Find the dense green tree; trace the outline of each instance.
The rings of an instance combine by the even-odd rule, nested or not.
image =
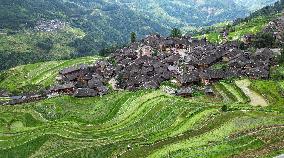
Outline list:
[[[98,52],[98,50],[100,50],[106,47],[107,45],[107,43],[103,42],[98,42],[95,37],[95,34],[91,33],[89,33],[81,39],[77,39],[73,42],[70,45],[70,46],[75,47],[79,55],[79,56],[90,55],[94,54]]]
[[[136,39],[137,37],[135,32],[131,32],[131,43],[137,42],[136,41]]]
[[[245,50],[246,47],[245,46],[244,42],[241,42],[239,46],[239,47],[241,50]]]
[[[273,37],[273,35],[271,33],[261,32],[257,34],[253,41],[253,45],[257,48],[261,48],[268,47],[270,48],[274,46],[275,42],[275,37]]]
[[[182,34],[181,30],[177,28],[173,28],[171,31],[171,37],[181,37],[182,35]]]
[[[41,41],[40,40],[37,44],[37,47],[48,52],[51,50],[54,44],[52,40],[50,38],[46,38],[48,39],[45,39]]]
[[[115,52],[116,50],[124,47],[124,45],[119,46],[115,45],[112,45],[112,46],[104,48],[101,50],[100,50],[98,54],[101,56],[105,56],[103,57],[110,55],[110,54]]]

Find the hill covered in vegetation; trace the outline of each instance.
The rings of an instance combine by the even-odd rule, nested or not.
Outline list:
[[[171,29],[175,27],[187,30],[202,26],[208,26],[226,20],[232,20],[247,16],[250,12],[251,4],[247,4],[237,1],[229,1],[224,0],[220,1],[213,0],[207,1],[199,1],[189,0],[182,2],[177,0],[173,1],[168,1],[160,0],[155,2],[146,0],[142,1],[108,1],[102,0],[98,1],[76,0],[70,0],[66,1],[60,0],[53,0],[49,1],[45,0],[10,0],[3,0],[0,5],[0,60],[7,62],[0,66],[0,70],[7,69],[18,65],[41,61],[67,59],[75,57],[96,54],[102,49],[111,46],[115,46],[127,43],[129,39],[130,32],[136,32],[139,39],[148,34],[157,32],[163,35],[168,35]],[[36,29],[42,20],[50,21],[53,20],[58,20],[67,26],[59,31],[54,31],[41,33]],[[263,1],[256,3],[255,9],[265,5],[271,4],[274,0],[269,1]],[[17,59],[12,62],[8,62],[10,58]]]
[[[187,0],[182,3],[178,0],[171,1],[159,0],[154,2],[146,0],[140,1],[137,0],[131,1],[120,0],[112,2],[102,0],[98,1],[76,0],[66,0],[68,1],[56,0],[49,1],[43,0],[39,1],[29,0],[20,1],[16,0],[9,1],[5,0],[1,4],[1,16],[0,20],[1,24],[0,28],[4,28],[19,29],[23,27],[33,27],[39,18],[54,19],[59,19],[67,21],[80,20],[76,22],[84,22],[83,20],[89,20],[85,22],[90,24],[94,21],[100,25],[103,19],[107,20],[108,26],[112,26],[112,22],[121,23],[115,18],[123,17],[122,23],[132,23],[135,17],[139,18],[138,24],[143,24],[147,20],[151,20],[145,25],[152,29],[156,28],[151,24],[151,21],[168,28],[190,25],[195,26],[201,26],[208,25],[226,20],[232,20],[239,17],[241,18],[250,13],[249,11],[254,11],[264,6],[269,5],[277,0],[266,0],[245,2],[241,0],[225,1],[224,0],[218,1],[214,0],[204,1]],[[130,27],[126,26],[127,28],[138,29],[137,27]],[[131,12],[132,18],[129,17]],[[152,17],[151,19],[146,17]],[[93,27],[97,27],[94,24]],[[150,32],[146,32],[147,35]]]
[[[261,34],[270,21],[272,21],[278,18],[282,15],[282,13],[284,6],[284,1],[278,1],[270,5],[262,8],[254,12],[253,12],[248,16],[244,18],[240,18],[233,21],[228,21],[216,24],[212,26],[207,27],[203,27],[203,28],[199,30],[195,30],[192,32],[188,32],[188,34],[201,38],[202,37],[206,37],[210,42],[215,43],[219,43],[223,41],[223,37],[222,33],[225,31],[227,35],[227,40],[234,41],[232,40],[242,41],[244,37],[244,36],[249,35],[249,36],[253,35],[253,36]],[[250,4],[251,1],[246,2]]]

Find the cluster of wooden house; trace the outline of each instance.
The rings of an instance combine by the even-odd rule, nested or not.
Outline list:
[[[57,19],[49,20],[42,19],[36,22],[36,27],[35,25],[34,30],[44,32],[51,32],[63,29],[66,26],[66,22],[61,21]]]
[[[269,77],[269,70],[272,63],[273,52],[266,48],[257,50],[256,52],[246,52],[239,49],[237,42],[228,42],[224,44],[218,45],[207,43],[206,39],[195,39],[188,37],[175,38],[169,37],[164,37],[156,34],[149,36],[138,42],[133,43],[128,47],[117,50],[106,60],[101,60],[90,66],[82,65],[78,67],[67,68],[61,71],[58,80],[59,84],[50,89],[50,93],[64,93],[71,94],[78,97],[93,96],[103,95],[107,93],[110,85],[115,89],[137,90],[142,89],[154,89],[159,88],[164,81],[171,81],[182,87],[176,93],[184,95],[185,91],[191,94],[190,87],[195,84],[206,86],[204,90],[209,93],[213,91],[210,87],[210,84],[219,80],[237,77],[248,77],[256,79],[265,79]]]
[[[277,41],[281,43],[283,41],[284,29],[284,14],[278,18],[275,19],[269,22],[267,26],[263,29],[263,33],[264,32],[272,33],[276,40]]]
[[[62,93],[67,94],[71,94],[77,97],[87,97],[103,95],[107,93],[109,88],[107,87],[108,83],[115,75],[115,73],[113,65],[106,61],[100,60],[101,61],[97,61],[94,65],[82,65],[74,67],[67,68],[60,71],[59,73],[59,77],[57,78],[58,82],[59,83],[55,85],[48,90],[50,95],[54,95]]]
[[[14,96],[10,96],[9,94],[4,96],[4,97],[0,95],[0,105],[13,105],[26,103],[40,100],[47,98],[47,94],[44,90],[44,92],[38,93],[28,93],[20,95]]]

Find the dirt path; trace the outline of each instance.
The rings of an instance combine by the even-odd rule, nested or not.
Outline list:
[[[274,158],[284,158],[284,154],[280,155]]]
[[[238,87],[249,97],[251,101],[250,102],[251,105],[256,106],[268,106],[267,102],[266,101],[262,96],[250,89],[249,88],[249,87],[251,83],[248,79],[244,79],[246,80],[239,80],[235,82]]]

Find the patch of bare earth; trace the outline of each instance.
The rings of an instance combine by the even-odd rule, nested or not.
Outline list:
[[[254,106],[268,106],[268,104],[264,98],[264,97],[254,91],[249,88],[250,84],[251,86],[251,81],[247,80],[249,79],[245,79],[243,80],[239,80],[235,82],[238,87],[250,98],[250,104]]]

